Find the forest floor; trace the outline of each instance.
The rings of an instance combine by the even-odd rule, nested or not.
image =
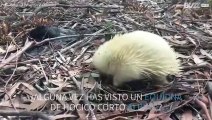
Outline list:
[[[19,119],[23,120],[31,118],[44,120],[55,119],[61,120],[80,119],[104,120],[108,119],[117,120],[133,119],[134,120],[142,119],[187,120],[201,119],[212,120],[212,56],[212,7],[206,2],[202,3],[193,1],[188,3],[180,1],[148,0],[95,0],[91,1],[79,0],[66,1],[58,0],[1,0],[0,3],[0,105],[0,119]],[[102,85],[96,82],[99,78],[98,72],[90,66],[92,56],[99,45],[108,40],[116,34],[129,32],[135,30],[143,30],[158,34],[165,38],[179,55],[183,67],[182,71],[179,75],[173,76],[174,82],[172,85],[149,90],[139,91],[133,92],[120,90],[108,85]],[[35,40],[47,30],[52,30],[56,36],[42,40]],[[45,29],[40,29],[29,35],[31,30],[38,26],[45,26]]]

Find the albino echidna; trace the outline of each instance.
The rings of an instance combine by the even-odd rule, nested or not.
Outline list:
[[[180,63],[178,59],[177,60],[177,55],[174,51],[170,46],[167,41],[158,35],[149,32],[143,31],[136,31],[128,33],[121,35],[117,35],[110,40],[101,45],[96,51],[92,59],[92,63],[96,69],[105,74],[113,76],[113,86],[119,86],[124,83],[129,82],[133,80],[141,80],[145,79],[150,80],[155,79],[154,83],[160,84],[164,84],[168,83],[167,78],[166,80],[167,75],[172,75],[177,74],[180,70]]]

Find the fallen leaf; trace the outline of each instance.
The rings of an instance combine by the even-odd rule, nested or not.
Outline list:
[[[0,48],[0,54],[3,54],[7,52],[1,47]]]
[[[36,100],[32,101],[32,102],[27,109],[28,110],[34,110],[42,108],[47,102],[47,99],[43,98],[44,99],[39,98],[39,100]]]
[[[197,65],[203,65],[207,64],[207,63],[200,59],[197,55],[193,54],[192,56],[194,61]]]
[[[8,94],[5,94],[4,99],[6,101],[10,99],[8,98],[12,98],[12,97],[16,91],[19,87],[21,83],[22,82],[19,82],[15,84],[10,88],[11,89],[6,92]]]
[[[188,110],[186,111],[182,114],[182,120],[193,120],[192,111]]]
[[[200,49],[200,51],[202,54],[203,55],[207,56],[208,58],[212,60],[212,55],[211,55],[204,50],[202,49]]]

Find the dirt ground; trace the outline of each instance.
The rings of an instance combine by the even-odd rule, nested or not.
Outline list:
[[[152,120],[212,120],[212,55],[212,1],[203,1],[191,0],[187,1],[179,0],[174,1],[158,0],[94,0],[90,1],[82,0],[0,0],[0,120],[73,120],[77,119],[82,120],[88,119],[97,120],[126,120],[130,119],[135,120],[145,119]],[[135,30],[145,30],[159,35],[166,39],[172,47],[179,55],[182,66],[182,72],[177,75],[169,77],[173,81],[167,86],[158,86],[153,89],[146,88],[140,91],[122,90],[107,84],[101,84],[97,82],[103,79],[97,70],[91,66],[92,57],[97,48],[106,41],[115,35],[129,32]]]

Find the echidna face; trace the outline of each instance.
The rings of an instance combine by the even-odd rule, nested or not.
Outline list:
[[[92,62],[95,68],[99,70],[101,72],[105,74],[108,74],[109,66],[108,67],[109,62],[108,64],[109,60],[108,62],[109,57],[108,59],[108,54],[105,48],[106,47],[106,43],[104,43],[104,44],[100,46],[94,54],[93,59],[92,57],[93,61]]]

